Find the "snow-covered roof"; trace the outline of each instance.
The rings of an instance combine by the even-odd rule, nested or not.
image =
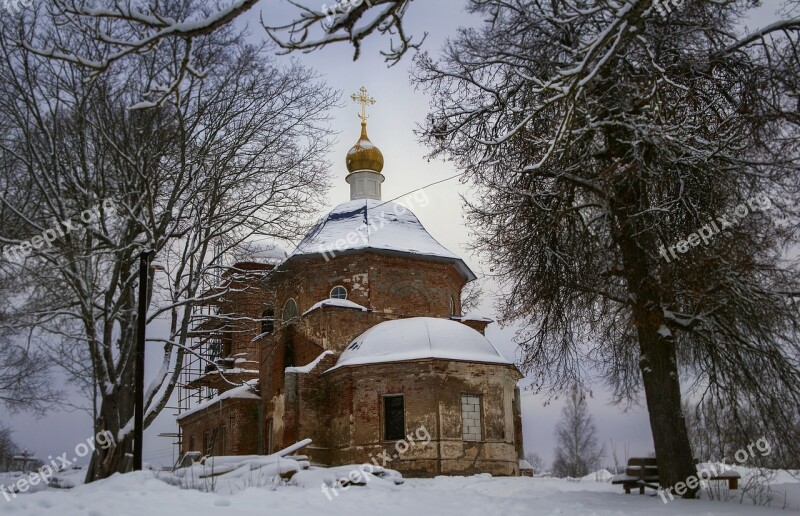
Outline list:
[[[343,352],[337,363],[330,371],[342,367],[358,365],[426,359],[432,358],[484,363],[513,364],[503,357],[490,341],[477,331],[457,321],[426,317],[417,317],[383,322],[371,328],[352,341]]]
[[[242,244],[235,254],[237,262],[263,263],[265,264],[276,265],[284,261],[288,256],[286,250],[277,243],[270,241],[249,241]]]
[[[361,199],[342,203],[317,222],[290,256],[316,255],[331,256],[362,250],[373,250],[426,257],[454,262],[459,271],[469,280],[476,279],[475,275],[461,258],[444,247],[430,235],[417,218],[408,208],[395,202],[366,199]]]
[[[368,308],[351,301],[344,299],[339,299],[329,298],[316,303],[302,314],[304,316],[309,313],[313,311],[321,308],[325,306],[330,306],[346,308],[357,309],[363,311],[368,311]]]
[[[450,315],[450,319],[464,322],[473,321],[491,323],[496,322],[492,319],[487,317],[474,315],[460,316],[454,315]]]
[[[258,374],[260,370],[256,369],[248,369],[237,367],[227,368],[216,369],[208,372],[208,374],[219,374],[223,375],[244,374]]]
[[[331,350],[326,350],[321,354],[312,362],[304,366],[296,366],[284,368],[286,373],[294,373],[307,374],[314,370],[319,363],[328,355],[334,354]]]
[[[252,399],[257,400],[261,398],[255,393],[254,388],[257,384],[259,380],[252,380],[226,391],[195,406],[191,409],[178,415],[175,419],[179,421],[191,415],[206,409],[215,404],[225,399]]]

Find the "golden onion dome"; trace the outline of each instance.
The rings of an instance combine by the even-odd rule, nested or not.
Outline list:
[[[350,150],[347,154],[346,159],[346,164],[347,168],[350,173],[362,170],[368,170],[380,173],[384,166],[384,159],[381,152],[369,139],[367,135],[366,122],[362,121],[362,127],[360,139]]]

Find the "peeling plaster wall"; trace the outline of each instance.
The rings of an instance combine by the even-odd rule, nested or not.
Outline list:
[[[330,464],[340,464],[370,462],[376,457],[381,465],[387,456],[393,459],[385,465],[411,476],[433,476],[439,474],[467,475],[486,471],[495,475],[518,475],[516,419],[513,404],[515,388],[520,375],[513,367],[496,365],[427,360],[422,361],[343,368],[321,377],[329,383],[327,390],[335,397],[326,401],[327,405],[334,408],[326,441],[330,444]],[[404,394],[405,433],[413,438],[398,446],[404,451],[399,453],[397,442],[384,440],[382,397],[388,394]],[[476,394],[482,396],[482,442],[464,442],[462,435],[461,394]],[[431,442],[426,446],[418,436],[431,435]]]

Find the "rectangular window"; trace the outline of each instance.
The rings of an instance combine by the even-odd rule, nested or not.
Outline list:
[[[404,405],[404,399],[402,395],[392,395],[383,397],[384,411],[384,440],[400,440],[405,438]]]
[[[481,408],[481,396],[465,394],[461,396],[462,414],[462,433],[464,441],[482,441]]]

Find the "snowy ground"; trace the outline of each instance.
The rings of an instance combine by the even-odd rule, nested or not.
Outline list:
[[[269,481],[260,487],[248,487],[233,495],[200,492],[172,486],[158,479],[150,471],[115,476],[107,480],[66,490],[48,490],[23,494],[8,502],[0,497],[0,514],[32,516],[52,512],[61,516],[184,516],[211,515],[262,516],[266,514],[295,515],[328,515],[377,514],[389,516],[416,516],[427,514],[462,516],[518,515],[591,515],[596,516],[656,514],[704,515],[781,515],[780,508],[764,508],[746,504],[677,500],[665,505],[658,496],[624,495],[620,486],[586,479],[580,482],[543,478],[493,478],[487,475],[471,477],[441,477],[433,479],[408,479],[401,485],[375,478],[365,487],[351,487],[330,499],[323,493],[318,484],[325,475],[321,469],[298,473],[300,485],[271,488]],[[790,482],[794,495],[800,495],[800,484]]]

